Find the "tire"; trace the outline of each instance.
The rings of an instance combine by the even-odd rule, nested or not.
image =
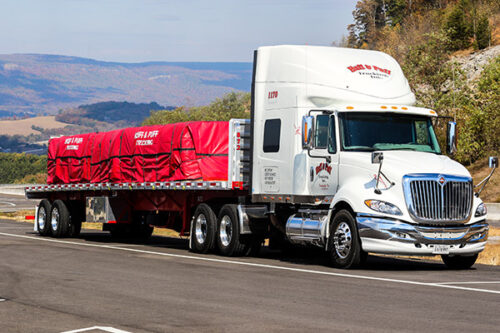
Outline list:
[[[49,236],[51,232],[50,229],[50,214],[52,207],[50,203],[47,199],[44,199],[40,202],[36,218],[36,220],[38,232],[41,236]]]
[[[58,238],[64,237],[68,236],[70,229],[70,213],[65,203],[61,200],[55,200],[51,210],[50,219],[50,228],[52,236]]]
[[[237,256],[246,255],[250,252],[251,248],[249,245],[240,241],[240,228],[236,205],[230,204],[222,206],[217,222],[217,245],[220,253],[225,256]]]
[[[456,256],[444,255],[441,256],[444,263],[449,269],[463,270],[468,269],[472,267],[476,261],[478,257],[478,254],[475,254],[471,256],[454,255]]]
[[[357,266],[361,263],[362,255],[362,251],[355,221],[349,210],[340,210],[334,217],[330,227],[330,233],[328,241],[328,253],[332,266],[338,268],[349,268]]]
[[[206,253],[213,249],[214,245],[215,236],[217,219],[215,214],[213,210],[207,204],[201,203],[203,204],[198,205],[193,216],[191,224],[191,230],[190,234],[191,242],[191,250],[198,253]]]

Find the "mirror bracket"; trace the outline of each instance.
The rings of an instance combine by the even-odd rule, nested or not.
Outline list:
[[[488,183],[494,172],[498,166],[498,158],[496,157],[490,156],[489,159],[489,167],[492,169],[489,175],[481,181],[481,182],[474,186],[474,188],[480,187],[480,189],[475,194],[476,197],[479,197],[480,193],[481,193]]]

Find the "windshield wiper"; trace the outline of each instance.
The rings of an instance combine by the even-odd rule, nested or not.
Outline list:
[[[371,152],[376,151],[376,149],[368,147],[364,148],[346,148],[347,151],[354,151]]]
[[[397,147],[393,148],[389,148],[377,149],[382,151],[389,150],[406,150],[419,151],[415,148],[407,147]]]

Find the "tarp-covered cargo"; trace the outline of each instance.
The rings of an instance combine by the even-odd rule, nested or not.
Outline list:
[[[83,183],[96,183],[109,182],[113,183],[134,182],[148,182],[186,180],[227,180],[228,154],[228,122],[205,122],[201,121],[131,128],[100,133],[93,133],[50,139],[48,153],[48,184]]]

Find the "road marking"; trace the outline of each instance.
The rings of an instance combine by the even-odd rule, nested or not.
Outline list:
[[[466,284],[500,284],[500,281],[465,281],[461,282],[446,282],[436,283],[434,284],[442,285]]]
[[[83,243],[46,238],[6,233],[0,232],[0,235],[11,237],[21,238],[55,243],[81,246],[84,247],[89,247],[110,249],[131,252],[186,259],[212,262],[236,265],[254,267],[313,274],[348,278],[369,280],[421,286],[443,288],[470,291],[495,294],[500,294],[500,290],[494,290],[475,288],[465,287],[436,283],[420,282],[416,281],[386,278],[369,276],[343,273],[330,272],[273,265],[238,261],[223,259],[211,258],[189,255],[176,254],[135,249],[109,245]]]
[[[131,332],[118,329],[111,327],[98,326],[94,326],[92,327],[79,329],[62,332],[60,333],[76,333],[90,331],[95,330],[99,330],[112,333],[131,333]]]
[[[0,302],[2,302],[6,301],[6,299],[0,298]]]
[[[0,204],[5,204],[10,205],[14,207],[17,205],[15,204],[10,202],[4,201],[0,201]]]

